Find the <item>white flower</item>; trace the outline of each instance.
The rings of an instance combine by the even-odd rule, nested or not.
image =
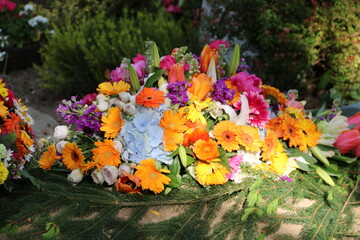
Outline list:
[[[110,185],[114,184],[118,177],[119,176],[117,167],[109,165],[105,165],[107,166],[103,167],[102,171],[104,178],[105,182],[109,185]]]
[[[1,62],[5,59],[6,53],[5,51],[1,52],[0,53],[0,62]],[[0,45],[2,47],[4,47],[2,43]]]
[[[24,7],[24,11],[26,12],[30,12],[34,11],[34,6],[31,4],[26,4]]]
[[[83,178],[83,174],[79,168],[73,170],[72,171],[68,176],[67,178],[68,180],[69,181],[74,184],[77,184],[81,182]]]
[[[168,92],[168,88],[167,90],[168,84],[168,83],[164,81],[163,80],[159,86],[159,90],[164,92],[165,94],[165,96]]]
[[[342,132],[347,129],[348,125],[348,121],[347,117],[343,116],[342,116],[339,114],[337,114],[334,118],[330,120],[329,125],[330,133],[336,136],[336,137],[340,135],[341,133]]]
[[[50,30],[49,33],[51,35],[55,35],[56,31],[55,33],[55,30]]]
[[[121,101],[125,103],[128,103],[130,100],[130,93],[128,92],[121,92],[118,94]]]
[[[119,167],[119,176],[122,177],[124,176],[124,172],[131,173],[131,169],[129,165],[127,164],[121,164]]]
[[[222,115],[224,111],[221,107],[221,103],[217,101],[212,105],[212,109],[209,112],[212,117],[215,118],[216,118]]]
[[[91,174],[91,176],[93,180],[96,184],[103,184],[104,180],[104,177],[102,171],[98,169],[95,169]]]
[[[63,148],[64,150],[65,144],[68,142],[63,140],[56,143],[56,149],[58,153],[62,154]]]
[[[123,146],[121,142],[117,140],[115,140],[114,143],[114,147],[117,151],[122,152]]]
[[[96,100],[100,102],[101,101],[107,101],[108,99],[108,97],[103,94],[99,94],[96,96]]]
[[[97,109],[102,112],[106,111],[109,107],[109,103],[105,101],[99,101],[99,104],[97,105]]]
[[[69,130],[67,126],[65,125],[62,125],[55,127],[54,137],[59,140],[62,140],[66,138],[69,132]]]
[[[260,151],[258,152],[239,151],[238,151],[238,155],[239,154],[243,155],[242,162],[242,163],[246,163],[251,166],[253,167],[259,164],[263,163],[260,159]]]
[[[123,112],[124,110],[124,114],[125,113],[132,116],[135,115],[136,111],[136,107],[132,104],[131,103],[127,103],[124,107]]]

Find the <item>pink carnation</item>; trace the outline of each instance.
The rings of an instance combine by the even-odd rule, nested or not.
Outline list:
[[[0,11],[5,11],[3,10],[8,9],[10,11],[14,11],[16,7],[16,4],[13,2],[5,0],[0,0]]]
[[[261,94],[254,92],[246,92],[243,94],[247,97],[250,111],[249,114],[247,121],[248,122],[252,125],[259,128],[265,128],[267,122],[269,121],[270,117],[270,111],[268,111],[269,106],[264,98]],[[236,110],[240,110],[241,108],[241,100],[240,100],[234,104],[234,106]]]
[[[254,75],[255,74],[250,75],[246,72],[240,72],[235,75],[231,76],[230,80],[232,84],[232,85],[236,86],[237,90],[241,92],[261,92],[260,88],[259,88],[262,82],[261,79]]]
[[[209,45],[211,49],[215,49],[219,50],[219,45],[225,45],[226,49],[227,48],[229,47],[229,43],[227,41],[219,40],[221,39],[217,40],[216,40],[210,43]]]
[[[176,64],[176,62],[175,58],[170,55],[165,55],[167,56],[164,56],[161,60],[159,65],[161,69],[166,69],[167,72],[170,72],[171,67],[175,64]]]
[[[141,54],[138,54],[132,59],[133,63],[136,63],[140,61],[146,61],[146,57],[145,56]]]
[[[239,171],[240,170],[240,166],[239,166],[242,161],[243,155],[236,155],[230,159],[229,160],[229,165],[232,171],[231,173],[226,174],[227,179],[230,180],[234,180],[236,175]]]

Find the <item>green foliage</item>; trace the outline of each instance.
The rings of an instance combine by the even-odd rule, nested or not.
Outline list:
[[[359,101],[360,67],[360,51],[359,42],[360,20],[359,16],[360,6],[356,0],[313,1],[297,0],[286,1],[266,0],[214,1],[209,1],[213,14],[205,18],[205,28],[213,37],[246,40],[242,47],[245,57],[247,49],[256,53],[252,60],[252,68],[265,82],[281,89],[288,89],[290,83],[292,88],[303,90],[307,87],[314,89],[314,95],[319,94],[322,101],[329,97],[328,90],[332,88],[331,97],[341,99],[343,105],[352,101]],[[216,28],[219,24],[222,28]]]
[[[37,239],[43,236],[55,236],[60,234],[57,239],[241,239],[256,239],[267,236],[277,231],[282,223],[302,225],[300,239],[340,239],[353,233],[349,232],[353,221],[350,204],[359,204],[358,183],[351,180],[347,174],[337,181],[337,185],[332,187],[319,183],[319,177],[314,174],[302,174],[298,172],[292,175],[293,182],[280,181],[276,182],[268,178],[255,181],[248,180],[240,184],[229,183],[225,185],[208,188],[199,188],[192,178],[184,178],[181,189],[174,189],[167,195],[151,195],[123,194],[86,181],[75,187],[67,181],[65,175],[48,173],[36,171],[35,175],[40,179],[41,192],[28,186],[14,192],[14,202],[7,198],[1,198],[0,218],[0,228],[14,239]],[[172,212],[177,208],[180,214],[172,217],[165,216],[160,222],[152,221],[159,216]],[[302,199],[312,200],[312,205],[300,208],[293,204]],[[287,235],[277,235],[278,239],[294,239]],[[25,225],[29,225],[27,230],[20,227]],[[169,211],[162,212],[167,206]],[[148,222],[144,219],[153,219]],[[260,221],[264,227],[259,226]]]
[[[159,11],[158,13],[154,14],[143,12],[138,12],[136,16],[132,18],[122,18],[117,20],[113,17],[106,17],[103,13],[91,19],[86,18],[80,19],[76,25],[71,24],[70,20],[60,27],[54,27],[56,34],[49,39],[47,44],[42,47],[40,50],[44,65],[35,67],[44,80],[43,84],[44,86],[55,90],[68,96],[75,94],[81,95],[86,94],[96,89],[97,85],[104,80],[104,73],[106,69],[115,69],[121,62],[124,57],[133,57],[140,52],[144,52],[145,42],[149,40],[155,41],[158,45],[160,53],[169,53],[175,46],[187,45],[187,38],[180,22],[174,21],[170,15],[163,11]]]

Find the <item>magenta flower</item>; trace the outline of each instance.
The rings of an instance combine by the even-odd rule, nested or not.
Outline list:
[[[229,43],[226,41],[224,41],[219,39],[217,40],[216,40],[210,43],[209,45],[211,49],[215,49],[219,50],[219,45],[225,45],[226,49],[227,48],[229,47]]]
[[[136,63],[140,61],[146,61],[146,57],[145,56],[141,54],[138,54],[132,59],[133,63]]]
[[[146,74],[146,61],[142,60],[139,61],[131,65],[134,67],[134,68],[138,77],[141,78]]]
[[[270,117],[270,111],[268,111],[269,106],[262,95],[256,92],[246,92],[243,94],[247,97],[249,105],[250,112],[247,121],[248,122],[252,125],[259,128],[265,128],[267,122],[269,121]],[[240,100],[234,104],[234,106],[236,110],[240,110],[241,108],[241,100]]]
[[[124,69],[125,65],[123,62],[119,67],[116,67],[116,69],[111,71],[110,74],[110,78],[112,82],[117,82],[121,80],[128,81],[129,77],[129,73]]]
[[[236,86],[237,90],[241,92],[261,92],[260,88],[259,88],[262,82],[261,79],[254,75],[255,74],[250,75],[246,72],[240,72],[236,74],[232,76],[231,76],[230,80],[233,85]]]
[[[338,148],[341,154],[345,154],[351,152],[352,150],[356,151],[354,152],[357,157],[360,157],[360,130],[356,129],[351,129],[353,130],[347,130],[342,132],[337,138],[334,144],[332,145],[337,148]]]
[[[97,94],[98,93],[90,93],[92,94],[88,94],[83,97],[82,100],[85,104],[90,105],[91,105],[96,98]]]
[[[0,10],[1,12],[5,10],[6,9],[8,9],[10,11],[14,11],[16,7],[16,4],[14,2],[5,0],[0,0]]]
[[[226,174],[227,179],[230,180],[234,180],[236,175],[240,170],[240,166],[239,166],[242,161],[243,155],[236,155],[230,159],[229,160],[229,165],[232,171],[231,173]]]
[[[161,69],[167,69],[165,70],[169,73],[171,68],[175,63],[176,65],[176,61],[175,58],[170,55],[167,55],[163,57],[160,62],[160,65],[159,65]]]

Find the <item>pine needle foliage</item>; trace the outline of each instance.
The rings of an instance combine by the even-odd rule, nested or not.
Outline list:
[[[182,188],[173,190],[167,195],[125,194],[91,183],[91,178],[76,186],[68,182],[65,174],[33,172],[37,177],[40,190],[29,184],[14,190],[13,194],[1,197],[0,228],[12,239],[155,239],[260,239],[275,233],[283,223],[301,225],[300,239],[342,239],[347,236],[359,236],[350,231],[354,218],[350,207],[359,204],[360,195],[358,189],[359,181],[355,181],[348,176],[339,178],[335,187],[326,186],[317,174],[303,174],[298,172],[292,176],[294,182],[279,181],[275,182],[268,178],[255,180],[251,179],[239,184],[229,183],[225,185],[208,188],[199,187],[195,181],[190,178],[184,178]],[[297,205],[302,198],[312,202],[311,206],[301,207]],[[292,234],[277,235],[277,239],[295,239]],[[154,220],[160,215],[166,218],[161,221]],[[175,212],[174,216],[164,216]],[[170,211],[161,211],[166,208]]]

